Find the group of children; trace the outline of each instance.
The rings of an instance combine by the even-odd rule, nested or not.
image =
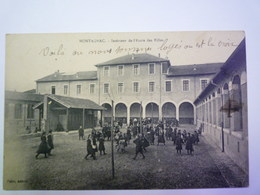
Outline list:
[[[165,146],[166,140],[164,139],[173,141],[173,145],[176,145],[176,150],[178,154],[181,154],[183,148],[183,144],[185,144],[185,149],[187,150],[187,154],[192,154],[194,150],[193,144],[198,144],[200,131],[198,132],[196,131],[192,134],[184,130],[177,130],[177,126],[173,131],[172,125],[167,124],[165,129],[163,123],[159,123],[154,125],[148,123],[143,126],[142,133],[140,126],[132,126],[128,127],[126,133],[121,133],[119,126],[114,127],[114,134],[113,138],[115,142],[115,146],[118,152],[125,152],[125,147],[129,144],[132,137],[133,136],[135,140],[132,142],[136,144],[136,153],[134,159],[136,159],[137,154],[140,153],[144,157],[143,150],[150,145],[154,145],[155,137],[157,135],[157,146],[162,142]],[[100,155],[105,155],[105,137],[107,137],[109,141],[111,137],[111,128],[108,126],[104,126],[102,131],[96,131],[93,127],[91,134],[88,135],[87,142],[87,153],[84,159],[87,159],[90,155],[96,161],[96,152],[99,151]],[[52,130],[51,129],[47,135],[44,131],[41,136],[41,142],[37,150],[36,159],[40,154],[44,154],[46,158],[51,155],[51,150],[54,149],[53,140]],[[79,140],[85,140],[83,127],[81,125],[79,129]],[[110,131],[110,135],[108,137],[108,131]],[[99,143],[97,146],[97,141]]]

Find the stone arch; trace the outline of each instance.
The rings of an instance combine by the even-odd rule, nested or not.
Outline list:
[[[146,116],[144,117],[152,119],[153,122],[157,122],[159,119],[159,105],[153,102],[151,102],[147,104],[145,108],[145,110]]]
[[[136,119],[138,121],[139,121],[141,116],[142,116],[142,107],[140,103],[134,102],[136,103],[132,103],[130,107],[130,120],[134,121],[132,120]]]
[[[127,122],[127,106],[123,103],[117,103],[115,107],[115,120],[124,124],[128,123]]]
[[[179,105],[179,123],[182,124],[194,124],[194,108],[193,104],[187,101],[183,102]]]
[[[110,124],[111,122],[112,110],[112,106],[108,103],[103,103],[102,106],[107,109],[103,111],[103,115],[104,121],[105,122]]]
[[[235,75],[232,81],[231,102],[231,107],[233,114],[234,130],[241,130],[243,125],[242,122],[243,122],[242,113],[242,100],[241,87],[241,83],[240,76],[239,75]]]
[[[165,102],[162,107],[162,116],[163,120],[175,120],[176,118],[176,107],[174,103],[170,102]]]

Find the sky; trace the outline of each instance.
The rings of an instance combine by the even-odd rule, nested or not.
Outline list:
[[[6,44],[5,89],[10,90],[23,91],[32,89],[36,87],[36,80],[53,73],[58,70],[62,72],[74,73],[80,71],[96,70],[95,65],[124,55],[135,53],[147,53],[169,59],[172,66],[177,65],[185,65],[209,63],[225,62],[245,36],[243,31],[188,31],[184,32],[156,32],[106,33],[85,33],[43,34],[10,34],[6,35]]]

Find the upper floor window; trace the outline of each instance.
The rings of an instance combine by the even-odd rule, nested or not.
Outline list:
[[[77,85],[77,95],[81,94],[81,85]]]
[[[104,66],[103,68],[103,72],[104,76],[109,76],[110,74],[110,67],[108,66]]]
[[[166,74],[168,69],[168,63],[167,62],[163,62],[162,65],[161,69],[162,67],[162,74]]]
[[[208,83],[208,80],[206,79],[201,79],[201,90],[204,90],[206,87]]]
[[[55,94],[56,92],[56,90],[55,86],[52,86],[51,89],[51,94]]]
[[[165,91],[168,92],[172,91],[171,81],[166,81],[165,84]]]
[[[133,71],[134,75],[139,75],[140,71],[140,65],[138,64],[134,64],[133,67]]]
[[[154,92],[155,90],[155,82],[149,82],[149,86],[148,91],[150,92]]]
[[[64,95],[67,95],[68,93],[68,85],[64,85]]]
[[[139,82],[133,82],[133,92],[136,93],[140,91],[140,89]]]
[[[124,74],[124,66],[123,65],[119,65],[118,67],[117,65],[118,71],[118,76],[123,76]]]
[[[124,83],[118,83],[118,93],[123,93],[124,91]]]
[[[15,104],[15,111],[14,115],[15,119],[21,119],[22,117],[22,104]]]
[[[183,91],[189,91],[190,90],[189,81],[190,80],[183,80]]]
[[[104,93],[107,94],[109,93],[109,83],[105,83],[104,86]]]
[[[94,94],[95,92],[95,84],[90,84],[90,94]]]
[[[153,62],[152,64],[148,64],[148,73],[151,74],[155,74],[155,65]]]

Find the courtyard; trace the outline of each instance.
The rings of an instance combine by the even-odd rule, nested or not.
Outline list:
[[[166,139],[166,144],[157,145],[157,137],[155,137],[155,145],[150,145],[145,153],[145,160],[140,156],[133,160],[135,153],[135,145],[132,139],[127,147],[125,153],[121,153],[114,150],[115,168],[115,178],[112,180],[111,155],[111,141],[105,141],[107,155],[100,155],[96,152],[97,160],[93,160],[92,158],[84,159],[86,152],[86,140],[79,140],[77,131],[67,133],[54,133],[54,149],[51,156],[45,159],[43,154],[36,159],[35,153],[40,143],[40,137],[30,137],[18,138],[14,141],[15,138],[5,139],[5,150],[10,152],[5,152],[5,180],[7,188],[16,189],[58,190],[78,190],[133,189],[173,189],[196,188],[212,188],[235,187],[242,187],[248,185],[248,176],[226,155],[220,149],[210,146],[205,138],[205,135],[200,136],[200,141],[198,145],[194,145],[194,155],[187,155],[184,144],[183,146],[182,155],[177,154],[172,141]],[[190,125],[190,126],[180,128],[192,132],[195,127]]]

